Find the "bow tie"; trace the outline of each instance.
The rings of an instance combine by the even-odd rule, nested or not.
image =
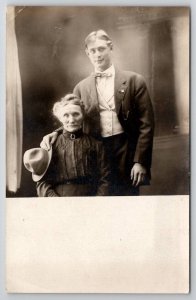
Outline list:
[[[106,77],[110,77],[113,75],[111,73],[97,72],[93,74],[95,75],[94,76],[95,78],[100,77],[98,78]]]

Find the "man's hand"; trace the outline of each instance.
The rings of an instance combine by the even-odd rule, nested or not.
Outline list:
[[[40,147],[46,150],[49,150],[53,143],[56,141],[58,134],[57,132],[53,132],[49,134],[45,136],[44,135],[42,142],[40,143]]]
[[[135,163],[132,169],[131,170],[131,176],[130,176],[132,181],[132,185],[136,187],[141,183],[144,181],[146,174],[146,168],[140,164],[139,163]]]

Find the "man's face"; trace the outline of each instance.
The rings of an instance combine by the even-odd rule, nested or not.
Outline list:
[[[74,132],[82,128],[83,118],[83,114],[80,106],[73,104],[68,104],[62,108],[59,117],[59,119],[62,123],[65,130],[69,132]]]
[[[111,66],[112,62],[112,46],[107,44],[107,41],[99,39],[95,40],[97,41],[91,42],[89,43],[87,49],[86,48],[86,53],[88,56],[95,69],[99,71],[103,71],[107,69]]]

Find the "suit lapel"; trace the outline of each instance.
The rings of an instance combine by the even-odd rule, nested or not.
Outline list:
[[[119,113],[119,111],[123,100],[126,92],[127,86],[127,79],[124,73],[123,72],[116,69],[115,71],[115,75],[114,92],[114,97],[116,110],[117,116]]]
[[[95,81],[95,77],[91,75],[89,78],[89,83],[88,87],[89,87],[88,91],[90,99],[89,105],[89,109],[92,110],[96,109],[99,110],[98,105],[98,99],[96,85]]]
[[[117,69],[115,69],[115,73],[114,90],[114,98],[117,115],[119,114],[119,111],[126,92],[127,86],[127,79],[124,73],[124,72],[121,71]],[[95,80],[94,76],[89,76],[88,92],[90,100],[89,103],[89,107],[88,111],[92,111],[96,110],[99,111],[98,98]]]

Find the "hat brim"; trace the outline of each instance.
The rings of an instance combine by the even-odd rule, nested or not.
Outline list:
[[[52,147],[50,147],[50,149],[48,151],[48,161],[46,169],[41,175],[38,175],[34,173],[32,173],[32,178],[34,182],[36,182],[40,180],[41,180],[41,179],[45,174],[47,171],[51,161],[52,155]]]

